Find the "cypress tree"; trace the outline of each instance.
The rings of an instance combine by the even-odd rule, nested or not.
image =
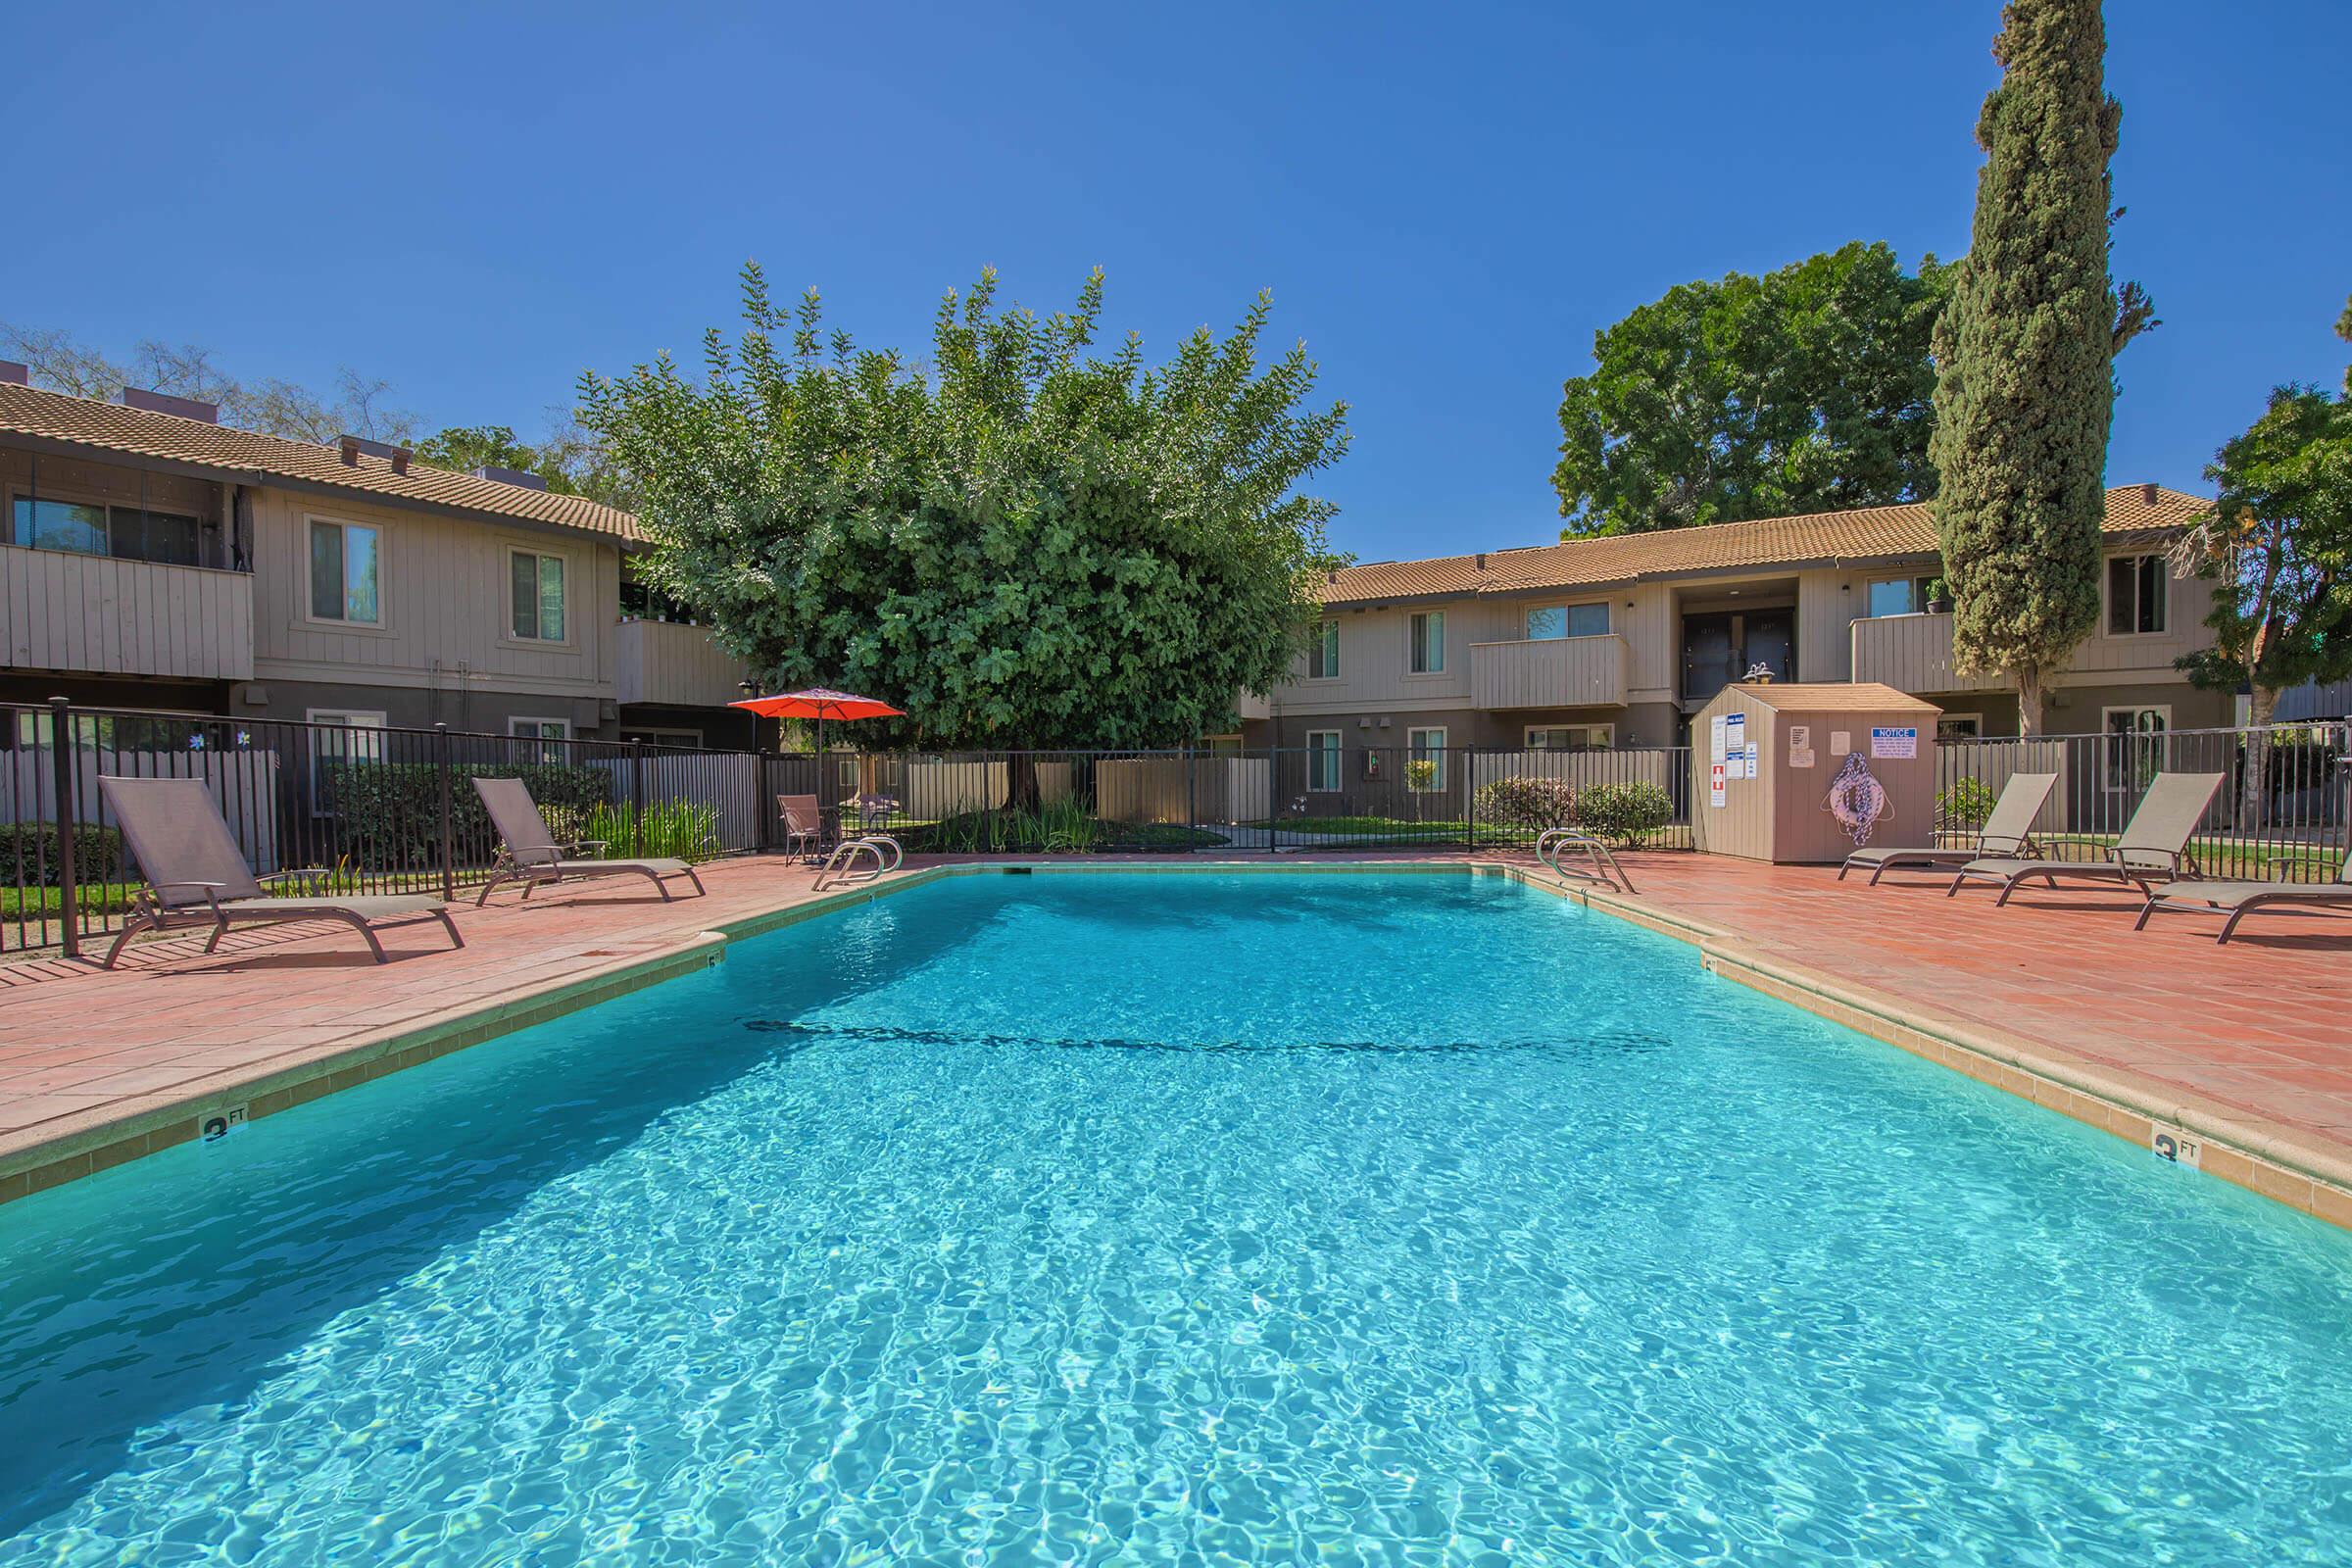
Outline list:
[[[1929,453],[1941,480],[1936,507],[1944,572],[1956,601],[1955,655],[1964,671],[2007,670],[2017,683],[2022,732],[2039,732],[2044,680],[2097,625],[2105,462],[2114,401],[2113,356],[2125,340],[2153,322],[2136,284],[2117,294],[2108,276],[2109,161],[2118,144],[2121,108],[2103,88],[2104,28],[2099,0],[2009,0],[1993,51],[2004,77],[1984,103],[1976,136],[1988,161],[1980,172],[1971,247],[1936,332],[1936,428]]]

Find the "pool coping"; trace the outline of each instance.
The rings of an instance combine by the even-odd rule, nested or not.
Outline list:
[[[146,1097],[150,1101],[0,1153],[0,1204],[208,1135],[208,1128],[266,1116],[722,961],[730,945],[947,878],[992,874],[1377,874],[1499,876],[1693,946],[1705,970],[2152,1151],[2162,1136],[2195,1168],[2338,1226],[2352,1229],[2352,1159],[2310,1146],[2291,1128],[2248,1120],[2189,1100],[2156,1080],[2097,1068],[2029,1037],[1937,1015],[1905,999],[1765,956],[1727,930],[1649,906],[1610,888],[1503,861],[1203,860],[1143,864],[1004,858],[932,865],[802,902],[722,921],[658,952],[608,964],[543,987],[519,986],[486,1004],[419,1025],[393,1028],[301,1062],[256,1072],[229,1067],[200,1089]]]

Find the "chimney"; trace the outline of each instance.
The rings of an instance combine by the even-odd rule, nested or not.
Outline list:
[[[126,386],[122,392],[122,403],[125,407],[182,417],[217,425],[219,421],[219,406],[214,403]]]
[[[360,444],[358,438],[346,435],[338,438],[337,446],[341,462],[346,466],[357,466],[360,451]]]
[[[1483,572],[1487,569],[1487,554],[1482,552],[1476,555],[1476,569]]]
[[[492,465],[485,465],[470,470],[473,477],[543,492],[548,489],[547,480],[538,474]]]
[[[19,362],[0,361],[0,383],[23,385],[29,385],[29,370],[27,366]]]
[[[2152,506],[2158,503],[2159,496],[2159,485],[2151,482],[2141,485],[2143,503]]]
[[[410,449],[403,447],[394,450],[389,458],[394,474],[404,475],[408,473],[413,453]]]

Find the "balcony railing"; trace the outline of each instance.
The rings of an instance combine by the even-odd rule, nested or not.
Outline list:
[[[253,587],[250,573],[15,546],[0,546],[0,650],[10,667],[74,673],[249,681],[253,673]]]
[[[1859,682],[1880,682],[1910,694],[2000,691],[2008,684],[1999,673],[1963,675],[1957,672],[1953,656],[1953,617],[1948,614],[1914,613],[1855,619],[1850,626],[1853,679]]]
[[[1521,709],[1621,706],[1625,703],[1627,648],[1622,635],[1611,633],[1590,636],[1473,644],[1472,696],[1476,706],[1489,709]]]
[[[616,698],[622,704],[637,703],[716,707],[742,698],[741,684],[749,674],[748,666],[717,646],[708,628],[661,621],[625,620],[616,627]]]

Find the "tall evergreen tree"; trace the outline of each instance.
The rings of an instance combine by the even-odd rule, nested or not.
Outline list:
[[[1984,103],[1976,137],[1988,159],[1980,175],[1971,248],[1936,332],[1936,422],[1929,453],[1941,480],[1936,506],[1945,575],[1956,598],[1955,654],[1963,670],[2007,670],[2016,682],[2023,732],[2039,731],[2045,679],[2095,627],[2098,612],[2105,461],[2114,400],[2113,356],[2130,337],[2155,323],[2137,284],[2115,290],[2108,272],[2112,155],[2118,144],[2121,108],[2103,88],[2104,30],[2100,0],[2010,0],[1993,49],[2004,77]]]

